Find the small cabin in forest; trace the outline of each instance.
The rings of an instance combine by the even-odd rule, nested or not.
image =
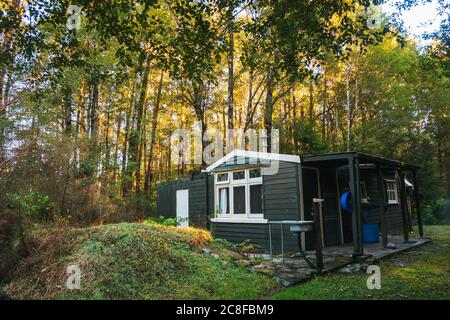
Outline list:
[[[305,156],[235,150],[200,172],[184,179],[158,184],[157,213],[166,217],[177,217],[181,226],[191,225],[210,229],[215,237],[238,243],[246,241],[258,246],[265,251],[283,252],[298,251],[299,243],[296,234],[290,232],[289,221],[310,221],[314,219],[312,215],[313,199],[323,199],[320,206],[320,223],[322,231],[322,242],[325,247],[349,243],[353,243],[354,255],[363,255],[366,226],[374,226],[383,246],[387,245],[389,235],[402,234],[407,242],[413,223],[413,210],[416,215],[420,235],[423,236],[421,214],[416,174],[419,167],[398,161],[358,152],[344,152]],[[302,250],[314,249],[314,230],[301,235]]]

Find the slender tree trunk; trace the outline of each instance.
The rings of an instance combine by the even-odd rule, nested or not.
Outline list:
[[[72,91],[69,87],[65,87],[63,90],[63,102],[64,122],[64,128],[63,126],[64,131],[67,136],[70,136],[72,131],[72,111],[73,113],[72,106]]]
[[[63,125],[63,129],[66,136],[69,137],[72,135],[72,91],[70,87],[66,86],[63,89],[63,112],[64,118]],[[65,162],[65,172],[64,183],[61,197],[60,212],[61,216],[65,214],[66,206],[66,195],[70,179],[71,166],[70,165],[70,160],[69,156]],[[75,148],[74,153],[77,152]]]
[[[136,132],[137,136],[133,142],[133,152],[135,153],[134,160],[136,164],[135,180],[136,186],[136,193],[141,193],[141,157],[142,155],[140,146],[142,138],[142,120],[144,108],[146,102],[148,87],[150,67],[151,66],[150,61],[148,61],[145,69],[141,86],[141,90],[139,100],[137,107]]]
[[[223,137],[222,141],[223,145],[222,152],[225,154],[227,154],[227,147],[228,143],[227,138],[227,117],[225,107],[225,105],[222,109],[222,117]]]
[[[339,133],[339,112],[338,107],[335,103],[335,133],[334,137],[335,141],[334,140],[333,150],[337,151],[338,150],[337,145],[338,147]]]
[[[362,128],[361,137],[361,142],[364,144],[366,138],[365,135],[365,122],[366,122],[364,110],[359,110],[360,106],[359,105],[359,93],[360,89],[359,70],[359,53],[358,51],[356,56],[355,71],[355,99],[354,108],[356,113],[360,113],[361,115],[361,124]]]
[[[233,131],[234,127],[234,5],[233,1],[229,1],[229,5],[227,14],[228,16],[228,32],[229,36],[228,57],[228,130],[228,139],[227,143],[228,149],[227,151],[231,151],[234,147],[234,135]]]
[[[115,142],[115,147],[113,165],[113,177],[114,181],[117,181],[118,160],[119,149],[120,143],[120,135],[122,123],[122,111],[121,111],[117,113],[116,130],[115,137],[116,135]]]
[[[99,120],[98,116],[99,96],[99,85],[97,80],[95,80],[95,81],[92,85],[92,93],[90,111],[90,136],[92,144],[92,146],[96,148],[98,145],[98,134]]]
[[[141,177],[140,170],[140,147],[142,124],[143,109],[146,101],[148,83],[150,68],[150,61],[147,61],[144,66],[142,78],[137,86],[139,94],[138,99],[135,99],[133,114],[133,129],[129,134],[128,160],[126,172],[126,176],[123,193],[126,194],[132,189],[133,181],[133,171],[134,173],[135,189],[136,193],[140,193],[141,189],[140,188]]]
[[[312,77],[313,76],[311,76],[309,84],[309,120],[312,126],[312,127],[314,131],[315,126],[314,119],[314,81]]]
[[[327,93],[328,95],[327,88],[327,80],[324,76],[324,93],[322,109],[322,142],[326,142],[326,119],[328,104],[328,100]]]
[[[5,128],[2,126],[0,129],[0,164],[1,162],[2,164],[6,157],[5,158],[5,153],[6,135]],[[4,83],[5,74],[4,73],[0,73],[0,106],[2,106],[5,104],[6,100],[3,95]],[[6,108],[0,108],[0,122],[6,120]]]
[[[167,148],[167,164],[166,177],[166,181],[170,180],[172,168],[172,164],[171,160],[172,154],[171,155],[172,149],[170,148],[171,147]]]
[[[295,153],[298,153],[300,148],[299,143],[299,123],[297,117],[297,110],[298,106],[295,94],[295,90],[294,85],[291,90],[292,94],[293,112],[293,123],[294,129],[293,133],[294,139],[293,138]]]
[[[125,133],[123,149],[122,156],[122,178],[121,176],[122,184],[122,192],[123,196],[127,195],[131,187],[131,184],[129,174],[129,151],[130,129],[133,125],[134,107],[133,109],[135,97],[135,93],[139,87],[138,81],[135,81],[134,88],[131,95],[128,109],[126,112],[125,129]],[[137,79],[137,73],[136,76]]]
[[[350,81],[350,64],[348,63],[347,62],[345,71],[346,81],[346,96],[347,120],[347,151],[351,151],[352,147],[352,143],[351,139],[352,133],[351,134],[352,128],[352,112],[350,100],[350,89],[349,85]]]
[[[153,179],[154,173],[153,175],[152,164],[154,160],[154,152],[157,134],[158,116],[159,112],[162,93],[164,72],[162,70],[161,73],[155,103],[152,115],[151,134],[150,147],[148,160],[147,167],[147,173],[144,185],[144,189],[145,193],[150,197],[151,196]]]
[[[197,121],[201,121],[202,149],[202,154],[205,149],[208,142],[203,139],[205,136],[207,129],[207,124],[205,114],[207,105],[206,104],[206,91],[202,82],[194,83],[193,90],[193,107],[196,115]],[[207,166],[204,157],[202,156],[202,167]]]
[[[112,107],[111,102],[111,88],[109,88],[108,93],[107,106],[107,110],[105,130],[105,153],[106,151],[104,166],[103,170],[106,175],[107,175],[110,169],[111,148],[110,147],[110,133],[111,115],[111,111]]]
[[[301,122],[304,123],[305,121],[305,106],[302,102],[300,105],[300,112]]]
[[[99,154],[98,145],[98,140],[99,118],[98,114],[99,98],[99,84],[96,78],[91,85],[91,96],[89,106],[89,135],[90,140],[89,161],[90,165],[92,169],[90,172],[90,177],[96,177],[98,168],[98,158]]]
[[[247,110],[245,120],[244,129],[244,133],[249,128],[252,122],[253,101],[253,82],[254,78],[253,69],[250,69],[249,74],[248,94],[247,101]],[[246,142],[246,146],[247,148],[247,144]]]
[[[273,103],[273,88],[274,84],[273,79],[273,70],[271,66],[268,66],[267,70],[266,87],[266,97],[265,101],[264,120],[264,127],[266,131],[267,136],[267,152],[271,153],[271,135],[272,131]],[[264,149],[260,151],[266,151]]]

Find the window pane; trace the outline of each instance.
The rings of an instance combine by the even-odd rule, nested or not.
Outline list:
[[[237,187],[234,187],[233,192],[233,194],[234,214],[245,214],[245,186],[241,186]]]
[[[221,173],[223,174],[218,174],[217,179],[218,183],[219,182],[227,181],[228,179],[228,173]]]
[[[261,175],[260,169],[252,169],[254,170],[249,170],[249,177],[250,179],[254,178],[258,178],[262,176]]]
[[[254,214],[262,213],[262,185],[260,184],[258,185],[251,185],[250,188],[250,213],[256,213]]]
[[[360,188],[361,198],[367,198],[366,184],[363,182],[360,183]]]
[[[219,188],[219,212],[221,214],[229,214],[229,188]]]
[[[391,191],[395,191],[395,187],[394,182],[388,182],[387,187],[388,190]]]
[[[236,172],[233,172],[233,180],[240,180],[245,179],[245,171],[240,171]]]

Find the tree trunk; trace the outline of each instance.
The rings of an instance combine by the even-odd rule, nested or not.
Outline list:
[[[252,122],[253,99],[253,81],[254,77],[253,73],[253,69],[251,68],[249,72],[248,96],[247,99],[247,110],[245,120],[244,129],[244,133],[249,128]],[[247,143],[246,146],[247,148]]]
[[[135,120],[136,125],[130,133],[129,138],[129,148],[128,152],[129,156],[126,173],[126,182],[124,186],[124,194],[128,193],[132,189],[133,181],[132,177],[134,172],[135,189],[136,193],[140,193],[141,189],[140,188],[141,177],[140,168],[140,147],[143,110],[146,100],[150,68],[150,61],[147,61],[144,67],[142,78],[139,87],[139,98],[135,100],[135,105],[133,117]]]
[[[231,151],[234,147],[234,131],[233,133],[234,125],[234,5],[233,1],[230,1],[227,14],[228,16],[228,30],[229,36],[228,57],[228,130],[228,139],[225,139],[228,147],[227,151]]]
[[[72,90],[67,85],[63,90],[63,105],[64,121],[64,125],[63,129],[65,133],[67,136],[71,136],[72,128],[72,111],[73,113],[72,106],[72,99],[71,94],[72,96]]]
[[[202,147],[201,151],[203,156],[203,151],[204,151],[208,142],[203,139],[207,130],[207,124],[205,116],[206,108],[207,107],[205,98],[206,92],[203,82],[194,82],[193,87],[193,101],[192,101],[197,120],[201,122],[201,133],[202,137],[201,142]],[[206,163],[204,158],[202,155],[202,166],[205,167]]]
[[[133,109],[135,98],[135,93],[139,87],[138,81],[135,81],[134,85],[134,89],[132,92],[130,99],[129,107],[126,113],[125,128],[125,133],[123,150],[122,155],[122,194],[123,196],[127,195],[130,189],[132,184],[130,180],[129,173],[129,167],[128,163],[129,157],[130,127],[133,126],[134,108]]]
[[[355,101],[354,106],[355,112],[360,113],[361,115],[361,124],[362,128],[361,135],[361,142],[364,143],[366,138],[365,135],[365,122],[366,122],[364,110],[359,110],[359,92],[360,88],[359,79],[359,53],[358,51],[356,56],[355,71]]]
[[[96,177],[97,173],[98,157],[98,136],[99,120],[98,116],[99,96],[99,84],[96,78],[91,85],[91,96],[89,104],[88,112],[89,120],[88,118],[89,130],[90,145],[89,156],[89,163],[92,169],[89,174],[90,177]]]
[[[134,160],[136,164],[135,180],[136,186],[136,193],[140,193],[141,189],[141,155],[142,155],[140,146],[142,137],[142,120],[144,108],[146,101],[147,96],[148,86],[150,67],[151,66],[150,61],[147,61],[146,67],[144,71],[139,100],[137,107],[136,132],[137,136],[135,138],[133,146],[133,152],[135,153]]]
[[[92,92],[90,110],[90,126],[89,124],[90,130],[90,136],[92,145],[95,149],[98,145],[98,130],[99,120],[98,116],[99,94],[99,85],[97,80],[95,80],[95,81],[92,85]]]
[[[114,156],[113,165],[113,177],[114,181],[117,181],[117,174],[119,146],[120,134],[122,123],[122,111],[121,111],[117,113],[117,117],[116,126],[117,126],[115,136],[116,136]]]
[[[295,93],[295,89],[296,88],[292,87],[292,93],[293,113],[293,126],[294,124],[293,133],[293,138],[295,153],[297,153],[300,151],[299,140],[299,123],[297,117],[297,109],[298,107],[296,98]]]
[[[266,87],[266,97],[265,101],[264,120],[264,127],[266,131],[267,137],[267,150],[260,150],[262,151],[266,151],[270,153],[271,151],[271,136],[272,128],[273,106],[273,69],[270,65],[267,70]]]
[[[327,98],[328,100],[327,93],[327,80],[324,76],[324,93],[322,111],[322,142],[326,142],[326,117],[327,113],[328,103]]]
[[[314,81],[312,76],[311,76],[309,84],[309,120],[312,126],[313,129],[313,131],[315,126],[314,121]]]
[[[154,145],[155,147],[158,119],[158,115],[160,107],[163,83],[164,72],[162,70],[161,73],[156,97],[155,104],[152,115],[151,133],[151,137],[149,154],[147,166],[147,172],[144,185],[144,193],[151,197],[153,178],[152,162],[154,161]]]
[[[104,166],[103,171],[105,175],[107,175],[110,169],[110,160],[111,156],[110,143],[110,134],[111,114],[111,107],[112,109],[111,102],[111,89],[110,87],[108,91],[107,108],[107,116],[105,128],[106,129],[105,134],[105,153],[106,151]]]
[[[347,118],[347,151],[351,151],[352,147],[351,137],[352,119],[352,113],[350,99],[350,90],[349,86],[350,78],[350,65],[348,62],[346,65],[345,75],[346,77],[346,98]]]
[[[2,164],[5,159],[5,147],[6,141],[5,134],[6,136],[5,128],[2,126],[0,129],[0,164],[1,162]],[[5,104],[6,100],[3,95],[4,84],[4,80],[5,74],[1,72],[0,73],[0,106],[2,106]],[[6,117],[6,108],[0,108],[0,122],[4,121]]]

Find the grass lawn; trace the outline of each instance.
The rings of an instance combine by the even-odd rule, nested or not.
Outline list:
[[[450,226],[427,226],[424,231],[425,235],[433,238],[432,242],[378,262],[381,270],[381,289],[368,290],[366,282],[369,275],[362,272],[353,274],[334,274],[327,276],[320,276],[308,282],[277,293],[272,296],[273,299],[294,299],[298,300],[307,299],[390,299],[450,299]]]

